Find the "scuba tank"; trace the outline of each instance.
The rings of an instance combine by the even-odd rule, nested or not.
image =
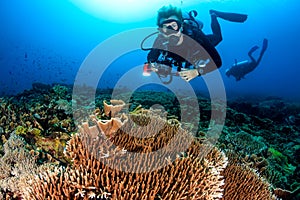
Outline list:
[[[183,15],[183,26],[184,34],[191,36],[192,36],[194,31],[201,30],[203,27],[203,22],[195,18],[198,14],[197,11],[193,10],[189,11],[191,12],[184,12]]]
[[[240,67],[238,68],[242,67],[247,66],[249,62],[248,60],[244,60],[244,61],[237,62],[236,58],[235,60],[235,65],[234,63],[233,67]]]

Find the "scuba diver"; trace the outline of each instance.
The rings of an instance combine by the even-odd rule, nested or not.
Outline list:
[[[262,49],[259,56],[257,60],[254,59],[252,55],[252,53],[258,49],[260,47],[256,46],[252,47],[248,53],[249,58],[250,56],[250,60],[251,61],[247,60],[237,63],[236,59],[235,61],[235,64],[230,68],[226,70],[226,74],[229,78],[232,74],[236,79],[236,81],[240,81],[245,75],[253,71],[259,64],[268,46],[268,40],[266,39],[264,39]]]
[[[171,5],[167,6],[164,6],[158,10],[157,23],[159,31],[150,35],[143,40],[141,47],[144,50],[150,50],[147,57],[147,61],[144,66],[144,74],[148,76],[152,70],[157,73],[160,79],[170,76],[169,81],[162,82],[166,84],[172,82],[172,75],[181,76],[184,80],[189,81],[198,76],[200,76],[219,68],[222,64],[221,58],[215,47],[222,41],[222,37],[220,25],[217,18],[221,18],[229,21],[242,23],[247,19],[247,15],[234,13],[222,12],[210,9],[212,34],[204,34],[202,31],[203,23],[196,19],[197,13],[194,9],[184,16],[180,8]],[[157,33],[158,35],[152,47],[147,49],[143,48],[143,42],[149,37]],[[176,67],[177,71],[173,74],[172,67]]]

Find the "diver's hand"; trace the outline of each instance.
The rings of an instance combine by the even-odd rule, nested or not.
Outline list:
[[[158,64],[156,63],[150,63],[151,70],[154,72],[157,72],[158,70]]]
[[[193,70],[188,70],[179,72],[179,76],[180,75],[182,79],[186,80],[188,82],[193,79],[199,75],[198,72],[198,70],[196,69],[191,69]]]

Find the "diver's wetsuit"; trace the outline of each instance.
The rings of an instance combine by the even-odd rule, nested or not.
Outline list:
[[[157,62],[160,55],[168,52],[168,56],[172,58],[175,62],[180,68],[183,61],[191,64],[188,65],[193,65],[193,61],[194,62],[201,59],[204,60],[210,59],[210,61],[205,68],[202,74],[204,74],[214,70],[217,68],[221,67],[222,63],[221,57],[215,48],[222,40],[221,29],[218,21],[215,15],[211,15],[211,24],[212,34],[205,35],[201,29],[194,28],[192,31],[183,30],[184,37],[182,45],[174,46],[163,44],[167,41],[163,36],[159,35],[156,39],[154,43],[152,48],[147,57],[148,62]],[[189,32],[191,34],[186,34]],[[193,55],[196,53],[198,55]]]
[[[183,43],[177,46],[173,46],[165,44],[166,40],[163,36],[159,35],[156,39],[154,43],[152,48],[147,57],[148,62],[157,62],[160,55],[167,52],[168,56],[170,57],[180,66],[182,62],[187,62],[192,64],[198,60],[203,59],[201,60],[206,60],[209,58],[210,60],[203,73],[204,74],[214,70],[222,65],[221,57],[215,48],[211,41],[214,38],[213,35],[207,36],[199,29],[196,31],[194,31],[192,37],[190,37],[187,35],[183,35]],[[221,41],[215,41],[215,44],[219,43]]]
[[[228,77],[232,75],[233,76],[236,78],[236,81],[240,81],[245,75],[253,71],[259,64],[268,46],[268,40],[266,39],[264,39],[262,49],[259,56],[257,60],[252,56],[253,52],[257,50],[259,48],[258,46],[254,46],[249,50],[248,55],[250,59],[250,60],[243,61],[238,63],[236,63],[230,68],[226,70],[226,74]]]

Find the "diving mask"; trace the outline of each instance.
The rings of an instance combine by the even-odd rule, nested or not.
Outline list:
[[[168,35],[175,34],[179,32],[181,27],[181,23],[177,20],[173,19],[167,19],[169,20],[165,20],[160,23],[159,28],[160,32],[165,35],[167,36]]]
[[[168,19],[163,21],[162,21],[159,26],[160,27],[159,30],[164,38],[167,40],[167,44],[173,46],[177,46],[182,38],[182,34],[180,30],[181,30],[181,24],[178,20],[172,19]]]

